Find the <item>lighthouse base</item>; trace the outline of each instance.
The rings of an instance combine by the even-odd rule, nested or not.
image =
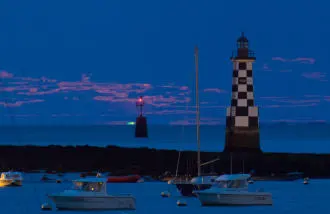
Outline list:
[[[148,138],[147,121],[146,117],[142,116],[140,116],[136,118],[135,136],[137,138]]]
[[[235,127],[231,128],[226,128],[225,145],[224,153],[225,152],[235,152],[262,153],[260,146],[260,137],[259,128],[250,128],[238,127]]]

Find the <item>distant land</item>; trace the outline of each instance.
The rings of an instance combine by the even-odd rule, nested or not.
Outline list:
[[[115,175],[132,174],[159,176],[168,171],[175,173],[178,157],[178,151],[172,150],[160,150],[144,148],[124,148],[113,146],[108,146],[104,148],[89,146],[59,146],[51,145],[46,147],[34,146],[0,146],[0,166],[2,170],[9,170],[11,169],[28,171],[44,169],[65,172],[101,171],[110,172]],[[306,154],[270,153],[257,154],[241,153],[237,154],[233,153],[233,173],[246,172],[253,170],[259,175],[264,175],[268,176],[272,173],[286,173],[295,171],[304,172],[306,176],[315,177],[330,177],[330,155]],[[220,160],[203,168],[203,172],[230,173],[230,159],[229,154],[218,152],[202,152],[201,157],[202,163],[219,158]],[[196,175],[197,171],[196,162],[197,153],[193,151],[185,151],[181,153],[179,165],[179,175],[187,174]],[[242,164],[244,159],[244,169]]]

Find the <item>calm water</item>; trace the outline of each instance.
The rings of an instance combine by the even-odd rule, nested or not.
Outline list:
[[[108,184],[108,193],[132,193],[136,197],[137,205],[137,210],[133,211],[91,211],[87,213],[114,213],[127,214],[131,213],[144,214],[172,214],[181,213],[198,214],[202,213],[215,214],[230,212],[231,213],[266,213],[270,214],[287,213],[330,213],[330,208],[327,203],[329,196],[328,190],[330,189],[330,180],[315,180],[311,179],[310,185],[303,185],[302,181],[288,182],[260,182],[250,185],[251,189],[255,190],[261,187],[265,190],[273,194],[273,206],[229,207],[201,207],[198,199],[192,198],[186,198],[188,205],[187,207],[178,207],[175,202],[182,197],[176,196],[175,189],[171,198],[161,198],[159,194],[170,186],[165,183],[153,182],[147,183],[125,184]],[[40,211],[41,204],[45,202],[47,193],[58,192],[71,186],[71,182],[64,182],[61,184],[39,182],[42,174],[24,174],[25,179],[24,186],[13,188],[0,188],[0,201],[1,213],[6,214],[25,214],[48,213],[71,213],[80,214],[88,212],[74,211]],[[68,179],[78,178],[78,174],[67,176]]]
[[[51,144],[66,145],[85,145],[87,144],[97,146],[115,145],[129,147],[147,147],[167,149],[192,150],[197,150],[196,139],[196,128],[192,126],[181,127],[183,126],[149,125],[149,139],[138,139],[134,138],[135,126],[69,126],[47,127],[42,126],[32,127],[0,127],[0,145],[8,144],[23,145],[29,144],[38,145],[47,145]],[[261,138],[261,146],[264,152],[292,152],[297,153],[301,152],[314,153],[330,153],[330,124],[261,124],[260,132]],[[225,130],[224,126],[201,126],[201,149],[204,151],[222,151],[224,147],[224,134]]]

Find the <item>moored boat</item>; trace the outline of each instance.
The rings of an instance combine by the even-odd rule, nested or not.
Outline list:
[[[199,89],[198,78],[198,48],[196,45],[195,50],[195,69],[196,69],[195,73],[196,77],[195,81],[196,85],[195,95],[196,107],[196,126],[197,148],[198,146],[197,153],[197,171],[198,169],[197,177],[192,178],[190,181],[175,181],[168,183],[171,184],[175,184],[182,196],[194,196],[196,195],[192,192],[195,190],[202,190],[209,189],[213,184],[213,182],[216,177],[212,175],[210,176],[202,176],[201,173],[201,167],[219,160],[218,158],[214,160],[212,160],[202,164],[201,162],[200,153],[200,114],[199,107],[200,109],[199,96],[199,92],[198,87]]]
[[[303,178],[304,174],[305,173],[297,172],[289,172],[291,173],[281,174],[273,174],[270,176],[256,176],[252,175],[253,180],[256,181],[293,181],[298,180]]]
[[[196,193],[195,195],[194,191],[199,190],[203,190],[211,188],[215,181],[215,179],[219,176],[199,176],[193,178],[189,181],[183,181],[177,180],[179,181],[173,181],[172,183],[176,185],[177,189],[178,189],[182,196],[196,196]]]
[[[9,186],[22,186],[23,177],[21,173],[20,172],[16,172],[8,171],[10,172],[5,172],[1,173],[0,182],[0,187]]]
[[[107,195],[106,182],[107,180],[104,178],[83,178],[73,181],[73,188],[60,193],[51,194],[47,196],[55,203],[57,209],[72,210],[136,210],[135,199],[132,195]]]
[[[41,178],[40,180],[44,182],[53,182],[60,183],[62,182],[61,179],[57,178],[54,177],[59,177],[55,175],[57,174],[54,175],[54,174],[49,175],[45,174],[41,177]]]
[[[213,206],[236,205],[273,205],[272,199],[272,195],[273,194],[261,191],[253,192],[248,191],[248,180],[251,176],[248,174],[233,174],[231,175],[222,175],[216,179],[216,185],[212,186],[211,188],[206,190],[197,191],[193,192],[196,193],[198,198],[203,206]]]

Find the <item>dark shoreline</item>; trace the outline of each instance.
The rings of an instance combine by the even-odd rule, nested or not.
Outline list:
[[[65,172],[71,172],[94,171],[100,170],[119,175],[128,174],[134,174],[158,176],[168,171],[175,173],[178,156],[178,151],[174,150],[160,150],[145,148],[125,148],[114,146],[109,146],[104,148],[91,146],[63,146],[51,145],[46,147],[40,146],[3,146],[0,146],[0,166],[2,171],[13,169],[18,170],[22,170],[27,172],[41,169]],[[243,171],[243,158],[245,172],[249,172],[253,168],[258,176],[267,176],[273,173],[285,173],[295,171],[304,172],[306,176],[313,177],[330,177],[330,155],[326,154],[303,154],[281,153],[265,153],[261,154],[233,154],[233,173],[238,173]],[[230,158],[229,154],[218,152],[201,152],[201,157],[203,163],[220,157],[220,160],[202,169],[206,173],[212,171],[219,173],[230,173]],[[179,174],[189,174],[194,175],[197,173],[196,164],[196,151],[182,151],[179,169]]]

